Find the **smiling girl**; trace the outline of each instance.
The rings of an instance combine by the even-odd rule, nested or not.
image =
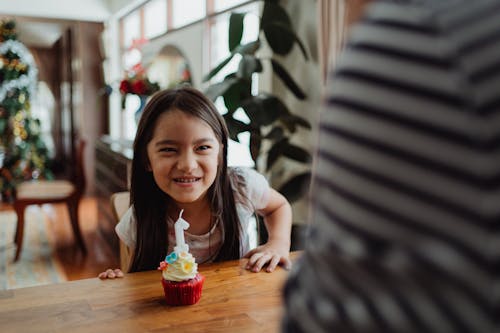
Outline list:
[[[129,272],[156,269],[157,265],[175,247],[174,223],[180,211],[184,210],[183,216],[191,225],[185,234],[186,243],[198,263],[237,259],[243,257],[249,258],[247,269],[258,273],[265,265],[267,271],[271,273],[279,263],[287,269],[290,265],[289,254],[291,226],[291,207],[283,196],[269,186],[265,178],[254,170],[246,168],[231,168],[227,166],[228,131],[224,120],[210,100],[197,90],[187,87],[158,92],[149,101],[140,120],[134,144],[130,194],[131,206],[116,227],[117,234],[133,253],[129,268]],[[255,212],[263,217],[269,235],[268,242],[251,250],[247,230]]]

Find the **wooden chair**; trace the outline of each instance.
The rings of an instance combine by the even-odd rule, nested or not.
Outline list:
[[[72,230],[76,241],[84,254],[88,253],[81,233],[79,225],[78,209],[80,201],[85,189],[86,182],[83,164],[83,156],[85,144],[85,140],[79,139],[77,143],[75,170],[75,175],[74,180],[35,180],[22,182],[16,186],[13,205],[17,216],[17,225],[15,237],[15,242],[17,246],[14,261],[19,259],[22,247],[24,230],[24,222],[25,208],[30,205],[39,205],[51,203],[66,203],[68,209]]]
[[[130,205],[130,195],[128,191],[123,192],[118,192],[113,194],[110,199],[113,213],[116,222],[118,223],[122,217],[128,209]],[[127,272],[128,271],[131,254],[130,250],[120,239],[120,267],[123,272]]]

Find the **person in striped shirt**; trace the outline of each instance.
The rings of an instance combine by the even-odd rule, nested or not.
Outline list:
[[[330,81],[324,108],[321,113],[319,144],[313,180],[311,224],[304,253],[293,269],[284,289],[285,309],[282,332],[500,332],[500,4],[500,0],[409,0],[405,1],[375,1],[369,6],[360,22],[353,28]]]

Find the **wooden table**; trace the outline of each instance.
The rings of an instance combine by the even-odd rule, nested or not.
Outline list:
[[[169,332],[278,332],[283,311],[282,302],[282,288],[288,272],[279,266],[273,273],[260,272],[252,273],[243,268],[246,260],[238,260],[199,266],[199,271],[206,277],[201,299],[196,305],[171,307],[165,304],[161,282],[161,271],[151,271],[127,274],[124,278],[111,280],[87,279],[36,287],[0,291],[0,332],[106,332],[110,333],[162,331]],[[294,261],[300,254],[292,253],[291,257]]]

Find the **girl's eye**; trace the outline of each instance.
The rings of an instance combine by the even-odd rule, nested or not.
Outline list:
[[[175,148],[169,147],[164,147],[159,150],[161,152],[175,152],[176,150]]]
[[[211,147],[207,145],[202,145],[200,146],[196,149],[203,151],[210,149]]]

